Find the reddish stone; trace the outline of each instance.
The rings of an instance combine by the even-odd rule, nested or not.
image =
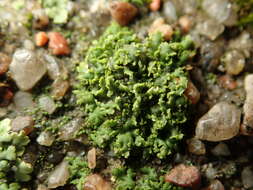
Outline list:
[[[169,182],[182,187],[188,187],[193,189],[197,189],[200,185],[201,181],[201,176],[199,170],[194,166],[189,166],[182,164],[180,164],[172,169],[169,173],[165,175],[165,181],[168,182]]]
[[[200,98],[200,94],[198,90],[195,86],[190,80],[188,83],[188,85],[184,93],[184,94],[189,100],[192,104],[196,104],[199,100]]]
[[[35,38],[35,42],[37,46],[41,47],[47,44],[47,43],[49,39],[46,33],[44,32],[40,32],[36,34]]]
[[[11,58],[7,55],[3,53],[0,53],[0,75],[1,75],[7,72],[9,68],[9,66],[11,62]]]
[[[166,24],[164,19],[163,18],[159,18],[155,20],[152,24],[149,30],[149,34],[151,35],[155,33],[160,32],[165,40],[167,41],[171,39],[173,34],[173,29],[170,25]]]
[[[52,54],[57,55],[69,55],[71,51],[65,38],[58,32],[51,32],[48,34],[49,40],[49,47],[52,51]]]
[[[224,76],[219,77],[219,82],[222,87],[226,89],[231,90],[235,89],[237,87],[237,83],[236,82],[231,76],[227,75],[222,75]]]
[[[134,19],[138,12],[138,9],[133,5],[131,3],[125,2],[115,1],[117,2],[112,2],[110,6],[110,11],[111,15],[115,21],[119,24],[123,26],[127,25]]]
[[[160,9],[161,5],[161,0],[152,0],[152,1],[149,6],[150,10],[156,12],[154,11],[158,11]]]

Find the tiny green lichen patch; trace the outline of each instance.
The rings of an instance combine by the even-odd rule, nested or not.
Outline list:
[[[169,42],[164,41],[160,33],[153,35],[142,41],[129,29],[113,23],[105,32],[99,40],[94,42],[88,51],[85,59],[78,67],[78,75],[79,83],[75,91],[79,104],[82,106],[86,116],[84,131],[96,146],[103,148],[108,147],[114,152],[116,156],[128,158],[133,152],[142,152],[142,156],[147,157],[151,155],[156,155],[160,158],[164,158],[172,152],[177,146],[178,142],[182,139],[183,135],[180,131],[181,125],[187,121],[187,113],[188,101],[183,94],[187,86],[188,76],[184,68],[185,61],[192,52],[189,48],[192,44],[190,39],[187,37]]]
[[[33,170],[31,164],[24,162],[21,158],[25,150],[25,146],[29,143],[29,138],[23,134],[23,132],[18,133],[10,131],[12,126],[10,126],[11,120],[9,119],[5,119],[0,122],[0,190],[17,190],[21,188],[19,182],[26,182],[30,180],[30,174]]]
[[[159,177],[158,173],[156,172],[154,168],[146,167],[143,168],[142,167],[138,173],[137,173],[132,170],[133,169],[120,168],[114,169],[112,173],[115,179],[116,179],[115,186],[115,190],[181,190],[184,188],[178,187],[177,187],[169,183],[165,182],[163,175]],[[136,176],[138,176],[137,180]]]
[[[54,20],[52,21],[56,24],[62,24],[67,22],[68,17],[68,13],[67,6],[68,0],[40,0],[40,2],[43,8],[45,8],[46,12],[49,17],[50,18]]]
[[[239,20],[238,24],[243,26],[246,25],[252,25],[253,21],[253,0],[236,0],[235,2],[237,3],[238,7],[239,16]]]
[[[150,0],[122,0],[126,2],[132,3],[138,6],[142,6],[152,1]]]
[[[88,164],[83,158],[79,157],[67,157],[66,160],[67,160],[69,164],[70,178],[70,183],[75,185],[78,190],[83,190],[83,189],[85,182],[86,177],[91,173],[91,171],[88,167]]]

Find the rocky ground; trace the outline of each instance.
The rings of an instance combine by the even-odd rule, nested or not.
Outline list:
[[[248,5],[230,0],[156,0],[141,6],[131,3],[117,1],[93,0],[56,0],[54,5],[50,1],[22,0],[1,0],[0,6],[0,117],[2,121],[7,118],[11,119],[11,131],[18,133],[22,130],[31,140],[21,158],[34,167],[30,180],[20,182],[22,188],[42,190],[53,189],[64,189],[107,190],[114,189],[115,180],[111,174],[111,169],[123,163],[138,162],[134,159],[126,160],[113,157],[113,153],[105,149],[94,147],[85,134],[79,134],[83,127],[85,117],[81,108],[76,102],[76,97],[73,92],[78,84],[76,67],[84,60],[88,49],[93,40],[98,38],[109,24],[113,20],[122,25],[132,28],[140,39],[160,31],[164,39],[168,41],[172,39],[173,34],[178,30],[184,35],[189,35],[193,41],[197,52],[187,66],[191,80],[185,93],[191,103],[189,117],[184,129],[184,137],[177,151],[164,160],[155,158],[146,164],[165,170],[165,181],[184,188],[219,190],[225,189],[234,190],[253,189],[253,170],[252,166],[253,156],[253,73],[252,57],[253,41],[253,30],[250,24],[240,24],[241,19],[250,9],[252,3]],[[0,190],[11,189],[11,187],[1,187],[7,182],[0,174]],[[76,157],[80,157],[81,162],[71,162]],[[0,166],[0,173],[4,171]]]

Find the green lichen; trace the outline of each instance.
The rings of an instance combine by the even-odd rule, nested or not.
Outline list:
[[[11,119],[5,119],[0,122],[0,190],[16,190],[20,189],[20,182],[28,182],[31,178],[30,174],[33,170],[31,164],[25,162],[21,159],[25,150],[25,146],[29,143],[29,138],[21,132],[17,133],[11,131]]]
[[[137,150],[141,150],[144,157],[155,155],[160,158],[164,158],[171,153],[177,146],[178,142],[182,139],[183,135],[180,131],[181,125],[187,121],[187,113],[188,101],[183,94],[187,86],[188,78],[187,73],[183,67],[187,58],[193,53],[189,49],[192,43],[189,37],[182,38],[168,42],[164,41],[160,33],[153,35],[142,41],[129,29],[113,23],[105,32],[99,40],[95,41],[88,51],[85,60],[78,66],[78,75],[79,83],[74,92],[77,97],[79,106],[81,105],[86,116],[84,131],[96,146],[103,148],[108,147],[118,156],[127,158]]]
[[[237,2],[238,7],[238,11],[239,19],[238,23],[240,26],[251,25],[253,24],[253,0],[235,0],[236,4]]]
[[[212,85],[217,84],[217,75],[216,75],[213,73],[208,73],[207,75],[206,73],[205,79],[207,82],[207,83]]]
[[[150,0],[122,0],[126,2],[132,3],[138,6],[142,6],[152,1]]]
[[[40,2],[43,8],[45,8],[46,12],[49,17],[50,18],[54,20],[52,21],[56,24],[63,24],[67,22],[68,18],[68,12],[67,8],[68,0],[40,0]]]
[[[69,164],[70,178],[70,184],[74,184],[78,190],[83,190],[84,185],[86,177],[91,173],[91,171],[88,167],[88,163],[84,159],[79,156],[80,157],[67,157],[66,160],[67,160]]]
[[[169,183],[165,182],[164,177],[165,176],[159,176],[159,175],[154,168],[146,167],[140,169],[137,173],[132,170],[134,169],[118,168],[113,170],[112,173],[115,179],[116,179],[115,186],[115,190],[183,190],[183,188],[177,187]]]

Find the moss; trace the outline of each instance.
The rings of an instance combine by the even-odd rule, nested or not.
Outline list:
[[[24,132],[17,133],[11,131],[11,119],[5,119],[0,122],[0,189],[16,190],[20,189],[20,183],[29,181],[31,178],[30,174],[33,170],[31,164],[25,162],[21,159],[25,150],[25,146],[30,142],[29,138],[22,133]]]
[[[82,129],[89,137],[95,145],[102,148],[109,147],[117,156],[128,158],[136,149],[141,150],[144,157],[155,155],[160,158],[164,158],[171,153],[177,146],[183,135],[180,131],[181,125],[187,121],[187,114],[188,102],[183,94],[188,82],[188,75],[184,68],[185,61],[192,52],[190,49],[192,43],[189,37],[175,39],[170,42],[164,42],[160,33],[149,37],[142,41],[129,29],[113,23],[105,32],[99,40],[95,41],[88,51],[85,60],[81,62],[78,68],[78,76],[79,82],[74,93],[76,94],[78,104],[82,106],[85,114],[85,128]]]
[[[205,80],[206,80],[208,84],[213,84],[211,85],[217,84],[217,75],[216,75],[212,73],[207,73],[205,76]]]
[[[91,173],[91,171],[88,167],[88,164],[83,158],[79,157],[67,157],[66,160],[67,160],[69,164],[70,178],[70,183],[76,185],[76,186],[78,190],[83,190],[83,189],[85,182],[86,177]]]
[[[63,24],[67,22],[68,18],[68,12],[67,8],[68,0],[40,0],[41,5],[45,8],[47,15],[52,19],[55,24]]]
[[[12,2],[12,7],[18,11],[19,10],[23,9],[25,6],[25,1],[23,0],[14,0],[16,1]]]
[[[150,0],[122,0],[126,2],[132,3],[138,6],[142,6],[152,1]]]
[[[115,190],[183,190],[183,188],[179,187],[177,187],[169,183],[165,182],[164,178],[161,174],[159,175],[154,168],[146,167],[142,168],[137,172],[134,172],[133,169],[127,168],[129,169],[123,168],[118,168],[113,170],[113,175],[116,180],[115,185]]]
[[[239,13],[239,19],[238,24],[242,26],[248,25],[252,25],[253,23],[253,0],[236,0],[235,2],[238,4],[239,10],[238,9]]]

